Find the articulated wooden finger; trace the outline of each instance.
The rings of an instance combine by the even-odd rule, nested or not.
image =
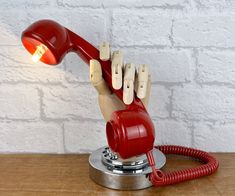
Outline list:
[[[147,109],[149,101],[151,90],[151,75],[148,75],[148,80],[146,94],[144,98],[142,99],[141,99],[143,103],[144,104],[146,109]]]
[[[112,85],[114,89],[120,89],[122,86],[122,79],[123,75],[122,77],[123,60],[123,55],[121,51],[116,51],[113,53],[112,60],[111,68],[112,70]]]
[[[134,64],[130,63],[125,65],[124,77],[123,92],[123,100],[125,104],[131,104],[133,100],[134,96],[134,83],[135,73],[135,69]]]
[[[140,97],[138,98],[143,99],[146,95],[147,89],[148,79],[149,69],[147,65],[141,64],[143,65],[140,65],[138,70],[137,85],[137,97]]]
[[[100,61],[98,61],[94,59],[93,59],[91,60],[90,61],[90,80],[93,85],[100,95],[110,94],[111,93],[109,89],[102,76],[102,71],[101,66],[99,62]]]
[[[100,54],[99,52],[100,58],[101,60],[106,61],[110,59],[110,46],[108,42],[102,42],[99,47],[99,50]]]

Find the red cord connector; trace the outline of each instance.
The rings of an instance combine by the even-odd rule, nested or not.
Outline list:
[[[185,181],[209,175],[213,173],[218,169],[219,163],[213,156],[206,152],[199,150],[191,148],[179,146],[169,145],[163,146],[154,146],[161,151],[165,154],[173,154],[187,156],[198,159],[204,163],[203,165],[193,168],[181,170],[176,171],[168,173],[164,173],[160,170],[155,168],[155,162],[153,156],[152,151],[147,152],[147,156],[150,166],[151,166],[153,171],[150,175],[149,178],[153,185],[156,186],[162,186],[167,185],[174,184]]]

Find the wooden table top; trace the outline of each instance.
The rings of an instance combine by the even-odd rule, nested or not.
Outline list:
[[[218,172],[208,177],[204,177],[199,179],[165,187],[153,187],[137,191],[117,191],[102,187],[96,184],[89,178],[88,171],[88,154],[78,155],[38,155],[32,154],[12,155],[0,155],[0,195],[6,196],[11,195],[23,195],[27,196],[31,195],[50,196],[59,196],[66,195],[70,196],[75,195],[98,195],[103,196],[110,195],[112,196],[123,195],[127,196],[132,195],[138,196],[159,195],[208,195],[235,195],[235,153],[220,154],[219,153],[215,154],[220,162],[220,167]],[[167,171],[185,168],[193,167],[199,164],[195,161],[177,156],[168,156],[165,168]]]

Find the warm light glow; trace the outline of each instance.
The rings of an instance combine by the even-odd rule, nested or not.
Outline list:
[[[45,45],[41,44],[38,46],[37,47],[37,48],[32,57],[32,61],[37,62],[39,61],[44,54],[48,49]]]

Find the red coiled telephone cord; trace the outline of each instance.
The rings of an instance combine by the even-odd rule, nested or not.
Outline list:
[[[169,145],[165,145],[161,146],[154,146],[161,151],[165,154],[173,154],[187,156],[198,159],[204,164],[200,166],[193,168],[181,170],[176,171],[168,173],[164,173],[160,170],[155,168],[155,162],[153,156],[152,151],[148,152],[147,155],[148,160],[153,172],[148,176],[150,180],[154,186],[162,186],[167,185],[174,184],[185,181],[190,180],[204,176],[209,175],[213,173],[218,169],[219,163],[213,156],[206,152],[199,150],[191,148],[179,146]]]

